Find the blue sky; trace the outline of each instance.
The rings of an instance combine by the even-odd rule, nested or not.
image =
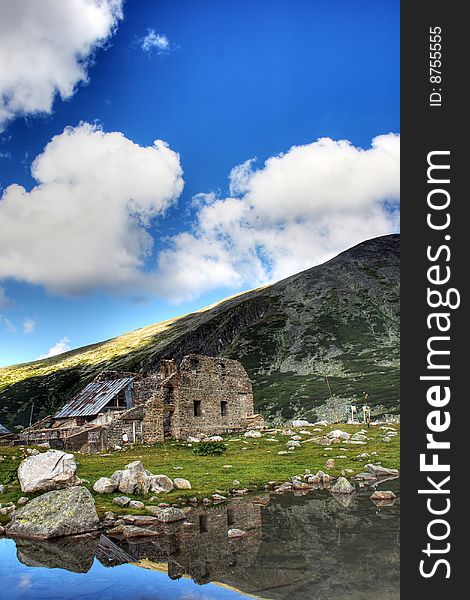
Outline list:
[[[56,95],[50,110],[31,110],[20,103],[8,107],[0,136],[0,181],[4,194],[0,206],[0,268],[0,366],[35,359],[62,341],[58,348],[77,347],[201,307],[230,294],[317,264],[356,241],[397,230],[397,135],[399,131],[399,2],[289,0],[222,2],[211,0],[127,1],[118,15],[120,0],[108,0],[115,13],[108,16],[108,33],[96,33],[96,44],[80,62],[87,72],[88,82],[77,81],[64,100]],[[140,178],[124,169],[112,170],[114,182],[102,182],[108,163],[96,163],[103,191],[90,201],[90,177],[74,171],[66,185],[77,188],[69,201],[75,210],[84,197],[82,210],[64,211],[57,234],[53,229],[57,207],[65,206],[62,195],[49,202],[66,156],[79,157],[78,143],[86,155],[106,143],[111,132],[121,132],[122,155],[144,160],[136,148],[152,147],[154,140],[164,140],[174,163],[168,171],[169,183],[152,199],[138,187]],[[90,214],[90,224],[105,221],[114,207],[108,197],[126,187],[120,180],[129,180],[130,197],[142,195],[138,226],[122,214],[125,197],[119,205],[121,234],[131,230],[140,249],[127,250],[138,264],[114,274],[104,259],[100,271],[83,273],[79,266],[80,242],[90,250],[86,263],[93,263],[94,228],[76,230],[80,215]],[[44,159],[38,169],[44,189],[20,202],[9,186],[19,184],[28,194],[39,181],[31,176],[32,161],[43,153]],[[39,219],[37,232],[23,226],[32,202],[47,216],[47,230]],[[167,160],[155,155],[148,186],[159,186],[152,173]],[[351,180],[337,183],[337,175],[346,163]],[[43,256],[41,235],[57,241]],[[102,230],[118,251],[120,240],[113,232]],[[44,150],[55,136],[61,136],[56,145]],[[66,140],[62,134],[66,127],[74,128]],[[330,142],[315,145],[318,138],[330,138]],[[0,9],[15,11],[1,0]],[[337,140],[349,140],[349,146],[339,146]],[[68,16],[57,15],[57,26]],[[36,31],[33,43],[43,43]],[[78,129],[83,122],[90,124],[88,129]],[[28,16],[36,24],[35,13]]]

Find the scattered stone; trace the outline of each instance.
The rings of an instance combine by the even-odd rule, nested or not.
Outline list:
[[[232,485],[237,486],[241,485],[240,484],[240,481],[238,480],[233,480],[232,483]]]
[[[0,494],[3,494],[5,491],[5,485],[1,484],[0,485]]]
[[[223,441],[223,437],[216,435],[209,437],[204,441],[217,442],[221,442]],[[259,437],[257,436],[251,436],[254,437]]]
[[[179,466],[174,466],[173,469],[176,470],[183,470],[183,467]]]
[[[291,439],[294,441],[298,441],[302,440],[302,437],[299,435],[295,435],[294,437],[293,435]]]
[[[376,464],[365,464],[365,470],[370,473],[378,477],[385,476],[395,476],[399,474],[399,471],[395,469],[389,469]]]
[[[332,459],[328,459],[325,463],[325,468],[327,469],[331,469],[335,468],[336,464],[335,460],[331,458]]]
[[[30,500],[27,505],[21,508],[14,513],[12,521],[8,528],[8,535],[44,539],[84,533],[97,530],[100,525],[93,498],[87,488],[81,486],[67,489],[52,491]]]
[[[392,491],[380,491],[376,490],[370,497],[371,500],[376,501],[393,500],[397,497],[396,496]]]
[[[0,525],[0,536],[5,534],[5,529],[4,527]]]
[[[224,470],[225,469],[229,469],[234,467],[233,466],[228,464],[227,465],[223,465]]]
[[[374,475],[370,473],[358,473],[355,478],[356,480],[361,481],[377,482],[377,477]]]
[[[257,430],[252,430],[245,432],[244,435],[245,438],[261,438],[262,436],[261,432]]]
[[[115,497],[112,502],[117,505],[121,507],[124,507],[128,505],[131,500],[132,499],[126,496],[118,496],[120,497]]]
[[[191,489],[191,485],[189,481],[187,479],[181,478],[175,478],[173,482],[174,486],[176,489],[185,490]]]
[[[301,446],[300,442],[295,440],[291,440],[287,442],[286,445],[288,449],[296,448]]]
[[[17,502],[18,507],[19,506],[23,506],[25,505],[29,502],[29,498],[25,497],[20,497]]]
[[[292,421],[292,426],[295,427],[301,427],[310,426],[312,425],[309,421],[300,419],[297,419]]]
[[[132,500],[131,500],[127,506],[128,508],[132,509],[143,510],[145,507],[144,503],[140,501]]]
[[[290,454],[286,451],[280,451],[276,454],[281,455],[287,455]]]
[[[173,507],[163,508],[150,506],[146,508],[150,513],[152,515],[156,517],[158,521],[165,523],[177,522],[185,519],[185,514],[181,509]]]
[[[211,495],[214,502],[223,502],[227,500],[227,498],[220,494],[216,493]]]
[[[354,492],[354,488],[345,477],[339,477],[339,478],[332,488],[331,487],[331,492],[337,494],[350,494]]]
[[[159,474],[161,475],[151,475],[151,479],[150,492],[156,492],[160,493],[162,492],[167,493],[173,490],[174,486],[172,481],[169,477]]]
[[[99,494],[106,494],[114,492],[118,486],[118,482],[112,478],[102,477],[97,480],[93,486],[93,490]]]
[[[30,456],[22,461],[18,469],[18,477],[22,491],[28,493],[61,489],[79,484],[80,480],[75,476],[77,465],[73,455],[57,450],[49,450],[44,453]]]
[[[243,537],[247,534],[247,532],[243,530],[235,528],[232,528],[228,530],[227,534],[228,538],[232,538],[231,539]]]

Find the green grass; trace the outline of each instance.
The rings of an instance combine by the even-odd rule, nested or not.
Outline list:
[[[327,458],[335,458],[336,468],[327,470],[330,475],[339,476],[343,469],[353,469],[351,477],[361,471],[367,462],[379,462],[387,468],[399,468],[399,434],[389,443],[384,443],[380,440],[384,432],[376,425],[366,432],[369,439],[366,445],[353,445],[341,444],[333,445],[330,451],[312,442],[305,442],[291,454],[278,455],[279,451],[286,450],[286,443],[290,438],[279,433],[274,435],[265,434],[263,438],[240,438],[228,435],[225,440],[228,447],[227,453],[222,456],[194,456],[192,447],[183,442],[169,442],[153,446],[137,446],[107,455],[75,455],[78,463],[78,476],[89,481],[86,485],[94,495],[98,511],[131,512],[138,514],[146,511],[128,511],[113,504],[112,500],[119,492],[108,495],[97,495],[92,490],[93,483],[100,477],[109,476],[116,470],[124,468],[125,464],[139,459],[151,473],[167,475],[171,478],[184,477],[192,483],[192,490],[175,490],[166,494],[158,494],[158,502],[183,503],[190,497],[204,498],[216,492],[227,493],[233,486],[233,480],[241,481],[237,488],[246,488],[255,491],[270,481],[282,482],[295,475],[303,475],[307,469],[314,473],[323,468]],[[20,497],[26,495],[21,492],[15,471],[26,452],[16,447],[0,447],[0,455],[7,458],[0,464],[0,482],[7,484],[6,493],[0,496],[0,502],[16,501]],[[352,434],[363,426],[342,424],[338,426],[331,425],[322,429],[326,432],[338,427]],[[356,458],[360,453],[378,451],[378,456],[362,459]],[[154,494],[148,494],[145,498],[133,496],[145,502]],[[320,434],[313,431],[311,436],[302,435],[304,440]],[[266,441],[268,437],[276,438],[275,442]],[[233,466],[227,470],[224,466],[228,464]],[[336,458],[339,455],[344,455],[348,458]],[[5,522],[9,518],[0,516]]]

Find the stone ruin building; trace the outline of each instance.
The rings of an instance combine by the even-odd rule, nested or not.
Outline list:
[[[149,374],[105,371],[78,393],[54,415],[45,418],[20,432],[20,444],[35,444],[47,442],[52,448],[86,452],[101,452],[108,448],[129,443],[157,443],[169,439],[184,439],[192,435],[212,436],[264,425],[262,417],[254,414],[253,394],[251,382],[243,366],[235,360],[192,354],[184,357],[179,365],[172,359],[161,360],[159,373]]]

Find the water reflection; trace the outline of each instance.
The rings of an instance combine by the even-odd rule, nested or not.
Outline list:
[[[134,593],[135,598],[165,598],[161,577],[178,581],[179,588],[173,587],[171,598],[216,598],[253,596],[274,599],[295,598],[300,600],[322,599],[327,597],[331,600],[355,599],[398,600],[399,561],[399,496],[393,504],[378,507],[369,500],[371,489],[365,489],[352,496],[338,497],[326,491],[312,492],[303,496],[285,495],[268,498],[243,499],[209,508],[195,507],[188,510],[187,522],[156,526],[157,536],[126,539],[122,536],[89,535],[52,541],[16,540],[17,571],[23,581],[20,594],[12,597],[31,599],[65,597],[55,589],[50,596],[42,590],[40,597],[34,595],[35,572],[45,568],[81,574],[79,581],[85,581],[89,589],[93,590],[92,575],[99,580],[108,580],[116,589],[109,598],[120,598],[118,571],[125,566],[133,572],[126,580],[126,594]],[[142,595],[141,585],[153,576],[159,580],[159,595]],[[240,537],[230,538],[227,531],[237,528],[246,532]],[[217,582],[227,587],[205,586],[199,589],[188,578],[199,585]],[[387,489],[393,488],[398,497],[398,482],[387,482]],[[95,595],[76,595],[82,598],[94,598]],[[99,568],[99,578],[94,574]]]

